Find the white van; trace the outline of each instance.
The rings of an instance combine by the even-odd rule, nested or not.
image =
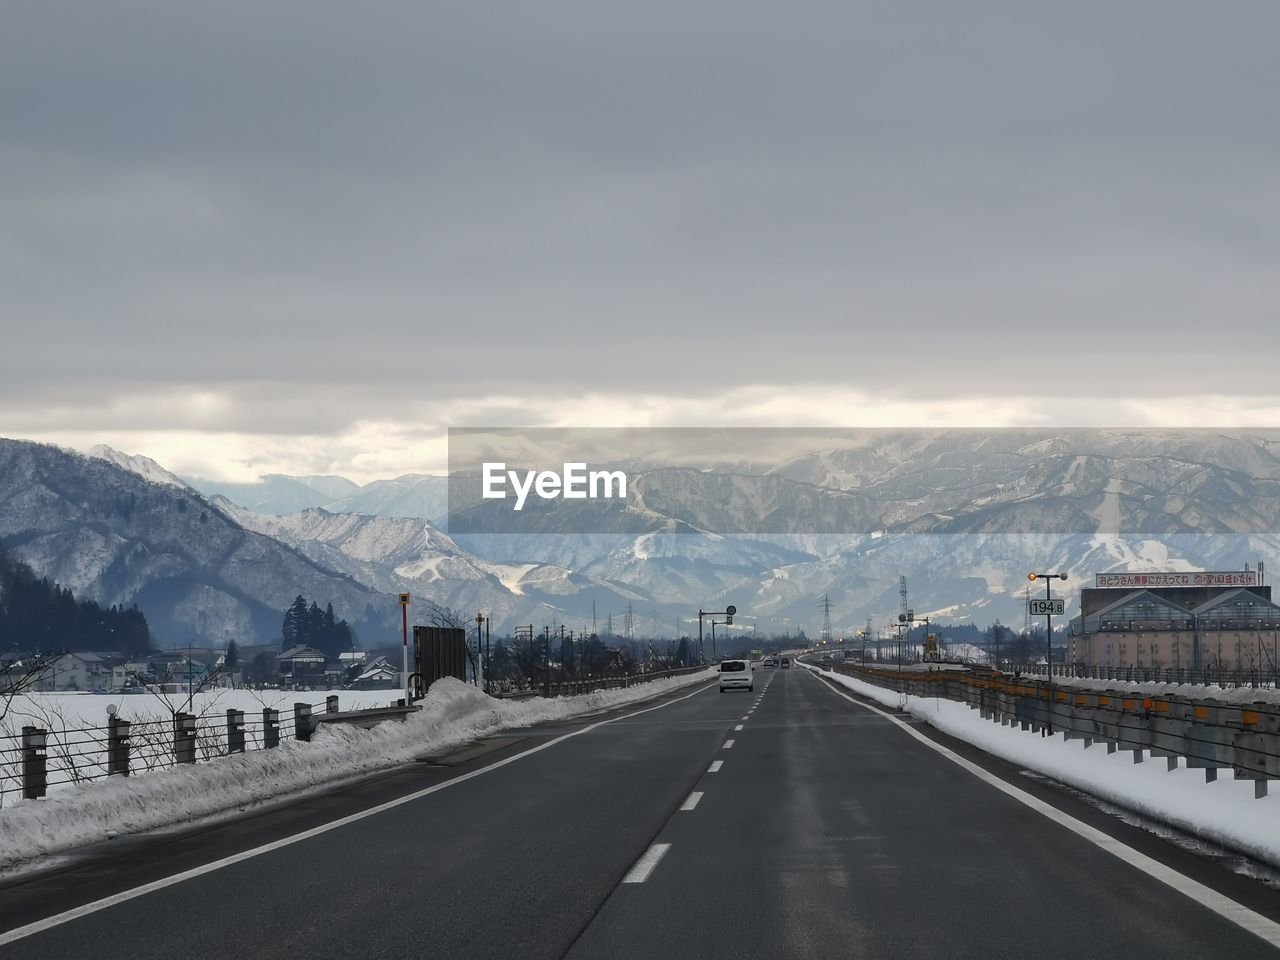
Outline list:
[[[749,691],[753,690],[753,669],[751,661],[743,659],[723,660],[720,665],[719,682],[720,692],[724,693],[728,689],[739,689],[744,688]]]

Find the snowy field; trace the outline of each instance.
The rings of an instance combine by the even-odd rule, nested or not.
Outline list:
[[[12,868],[31,860],[123,834],[168,827],[201,818],[245,809],[255,804],[410,761],[421,755],[450,750],[468,741],[507,729],[578,716],[647,699],[666,692],[715,680],[715,670],[572,697],[510,701],[490,698],[473,686],[451,679],[436,681],[420,705],[422,709],[404,722],[388,721],[368,730],[346,725],[323,725],[309,743],[283,738],[278,748],[228,756],[205,763],[141,771],[134,775],[66,785],[43,800],[15,800],[0,810],[0,869]],[[395,690],[361,694],[369,705],[386,704]],[[104,706],[87,708],[96,722],[109,698],[91,697]],[[341,708],[356,705],[343,690]],[[234,704],[224,698],[217,701],[216,712]],[[294,698],[291,692],[280,706],[282,712]],[[308,695],[322,701],[321,691]]]
[[[21,729],[28,725],[48,729],[48,761],[49,793],[55,793],[78,781],[105,776],[105,743],[108,705],[116,706],[120,719],[131,721],[131,765],[134,770],[155,769],[172,763],[172,713],[186,706],[186,695],[130,694],[39,693],[14,697],[0,725],[0,806],[13,801],[19,788]],[[294,702],[311,703],[314,713],[324,712],[327,695],[338,695],[340,710],[390,705],[404,695],[398,690],[354,691],[262,691],[219,689],[197,693],[186,712],[197,715],[197,752],[203,760],[226,753],[226,710],[234,708],[245,712],[246,750],[258,749],[262,742],[262,712],[265,707],[279,710],[282,737],[292,736]]]
[[[1135,765],[1131,750],[1108,754],[1101,744],[1086,749],[1080,740],[1064,741],[982,719],[977,710],[957,701],[906,695],[844,675],[802,664],[812,671],[865,698],[889,708],[904,711],[943,732],[1001,758],[1156,821],[1169,824],[1198,837],[1280,867],[1280,795],[1254,799],[1253,782],[1232,780],[1229,772],[1214,783],[1205,783],[1203,770],[1182,766],[1167,772],[1164,758]]]

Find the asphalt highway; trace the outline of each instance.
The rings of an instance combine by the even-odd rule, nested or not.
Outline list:
[[[719,693],[714,685],[697,687],[612,714],[512,733],[471,750],[218,825],[102,845],[60,869],[0,886],[0,930],[24,934],[0,945],[4,960],[94,958],[569,958],[580,960],[830,957],[913,958],[1134,956],[1247,958],[1277,955],[1264,939],[1018,800],[801,669],[758,671],[755,693]],[[1124,823],[1057,787],[947,740],[946,746],[1043,802],[1240,907],[1254,919],[1280,921],[1280,892]]]

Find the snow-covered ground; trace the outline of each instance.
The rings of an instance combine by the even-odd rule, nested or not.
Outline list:
[[[0,724],[0,792],[0,807],[10,803],[20,788],[20,738],[22,726],[30,725],[48,730],[49,793],[56,793],[69,787],[73,781],[105,776],[107,706],[116,706],[120,719],[131,721],[132,770],[139,771],[171,764],[172,712],[184,708],[197,717],[198,752],[203,759],[225,752],[226,710],[234,708],[245,712],[246,748],[252,750],[261,746],[262,710],[269,707],[279,711],[283,737],[291,736],[294,702],[311,703],[314,713],[323,713],[328,695],[339,695],[339,709],[348,710],[390,705],[403,695],[399,690],[342,691],[218,690],[198,692],[188,707],[185,695],[131,694],[39,693],[15,696]]]
[[[1204,771],[1183,766],[1167,772],[1164,758],[1135,765],[1131,751],[1109,754],[1099,745],[1085,750],[1082,741],[1048,738],[981,718],[977,710],[957,701],[906,695],[841,674],[801,664],[850,691],[889,708],[904,711],[947,734],[974,745],[995,756],[1050,777],[1113,804],[1280,867],[1280,795],[1254,800],[1252,781],[1235,781],[1227,775],[1212,783],[1204,782]]]
[[[62,852],[109,837],[165,827],[243,808],[285,795],[407,762],[421,755],[441,752],[504,729],[563,719],[648,699],[668,691],[713,680],[716,672],[708,671],[574,697],[502,701],[487,696],[474,687],[452,679],[436,681],[421,704],[422,710],[403,722],[389,721],[369,730],[343,725],[323,725],[310,743],[284,739],[278,748],[225,757],[211,762],[144,772],[133,776],[72,784],[42,800],[19,800],[0,810],[0,869],[11,868],[40,856]],[[379,691],[385,704],[388,691]]]

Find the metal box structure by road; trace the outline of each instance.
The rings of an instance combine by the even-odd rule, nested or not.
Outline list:
[[[454,677],[465,682],[468,677],[469,652],[467,648],[465,631],[461,628],[422,626],[414,625],[413,630],[413,663],[415,671],[422,677],[422,688],[425,693],[433,682],[444,677]]]

